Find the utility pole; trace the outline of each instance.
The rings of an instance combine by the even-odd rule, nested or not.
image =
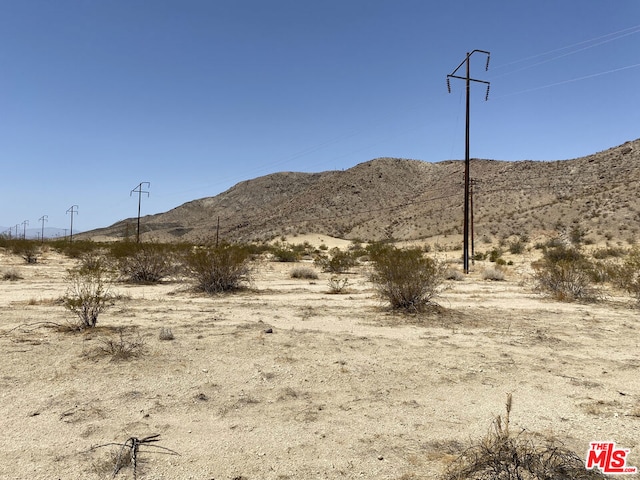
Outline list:
[[[29,221],[27,220],[26,220],[22,222],[23,228],[23,239],[26,239],[26,226],[29,225]]]
[[[18,229],[19,229],[20,224],[16,224],[15,229],[15,238],[18,239],[19,239]]]
[[[70,243],[72,243],[73,237],[73,217],[74,213],[78,215],[78,207],[77,205],[73,205],[65,212],[71,214],[70,235]],[[66,234],[66,228],[65,230],[65,236]]]
[[[41,239],[44,243],[44,223],[48,221],[48,215],[43,215],[38,221],[42,222],[41,237]]]
[[[487,54],[485,71],[489,68],[490,52],[476,49],[471,52],[466,54],[466,57],[451,74],[447,75],[447,87],[450,94],[451,90],[450,83],[450,78],[463,79],[466,83],[466,118],[465,141],[465,178],[464,207],[464,226],[463,253],[464,273],[469,274],[469,226],[470,210],[469,206],[470,195],[470,167],[469,144],[470,108],[470,82],[474,82],[483,83],[487,85],[485,100],[488,100],[490,82],[476,79],[470,77],[470,58],[475,53]],[[456,74],[461,67],[466,64],[466,74],[464,77]]]
[[[140,243],[140,224],[141,202],[141,197],[143,193],[146,193],[148,197],[150,192],[141,190],[145,184],[146,188],[150,188],[150,182],[142,182],[129,193],[131,197],[134,192],[138,193],[138,207],[137,224],[137,228],[136,243]]]

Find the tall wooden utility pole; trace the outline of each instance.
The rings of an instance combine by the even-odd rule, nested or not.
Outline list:
[[[487,56],[485,70],[488,70],[490,56],[490,52],[482,50],[474,50],[467,54],[465,59],[460,64],[451,74],[447,75],[447,86],[449,93],[451,92],[450,83],[450,78],[463,79],[466,83],[466,118],[465,141],[465,146],[464,205],[463,259],[464,269],[464,273],[469,274],[469,246],[470,192],[470,157],[469,153],[470,109],[470,83],[473,82],[483,83],[487,85],[485,100],[488,100],[490,82],[471,78],[470,75],[470,58],[475,53],[481,53]],[[466,75],[463,77],[456,74],[463,65],[466,65]]]
[[[138,206],[137,223],[137,227],[136,242],[139,243],[140,241],[140,224],[141,202],[141,194],[146,193],[149,197],[149,192],[142,190],[143,185],[146,185],[146,188],[150,188],[150,182],[142,182],[130,192],[130,197],[134,192],[138,193]]]

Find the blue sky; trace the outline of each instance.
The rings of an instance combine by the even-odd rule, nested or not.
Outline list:
[[[471,77],[491,81],[490,101],[484,102],[485,87],[474,84],[471,93],[471,157],[505,160],[558,160],[594,153],[640,137],[640,0],[437,1],[419,0],[0,0],[0,157],[2,162],[0,224],[6,228],[29,221],[29,228],[39,229],[38,217],[48,215],[47,227],[69,227],[68,207],[79,205],[73,230],[86,231],[137,215],[137,197],[129,192],[142,181],[150,182],[150,196],[142,200],[142,215],[163,212],[194,199],[216,195],[240,181],[279,171],[319,171],[346,168],[382,156],[438,161],[464,158],[464,81],[453,79],[449,95],[445,78],[474,48],[492,52],[488,72],[483,55],[471,56]]]

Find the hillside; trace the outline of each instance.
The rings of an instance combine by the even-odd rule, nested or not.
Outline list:
[[[241,182],[219,195],[188,202],[165,213],[146,216],[141,219],[141,229],[145,236],[165,240],[194,240],[214,237],[218,216],[220,220],[220,238],[227,240],[268,240],[274,237],[308,233],[320,233],[348,239],[378,240],[385,239],[412,240],[460,234],[462,229],[463,187],[464,161],[448,161],[432,163],[415,160],[379,158],[355,166],[347,170],[316,173],[277,173]],[[536,236],[579,226],[594,240],[610,239],[627,240],[637,237],[640,207],[637,191],[640,180],[640,139],[586,157],[550,162],[522,161],[517,162],[471,159],[471,176],[475,183],[473,192],[475,237],[486,240],[520,233]],[[129,219],[84,235],[120,237],[134,232],[136,219]]]

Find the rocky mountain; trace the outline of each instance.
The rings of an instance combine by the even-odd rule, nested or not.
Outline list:
[[[219,195],[188,202],[167,212],[143,217],[140,225],[145,237],[168,241],[205,239],[215,237],[219,217],[219,234],[221,239],[232,241],[261,240],[307,233],[319,233],[347,239],[377,240],[384,239],[412,240],[446,236],[452,239],[462,232],[464,193],[464,161],[427,162],[392,158],[378,158],[355,166],[347,170],[316,173],[281,172],[241,182]],[[630,241],[638,237],[640,221],[640,139],[586,157],[560,161],[504,161],[471,159],[474,234],[476,239],[493,239],[518,234],[539,235],[579,228],[594,240]],[[94,237],[121,237],[135,232],[135,219],[129,219],[87,234]]]

